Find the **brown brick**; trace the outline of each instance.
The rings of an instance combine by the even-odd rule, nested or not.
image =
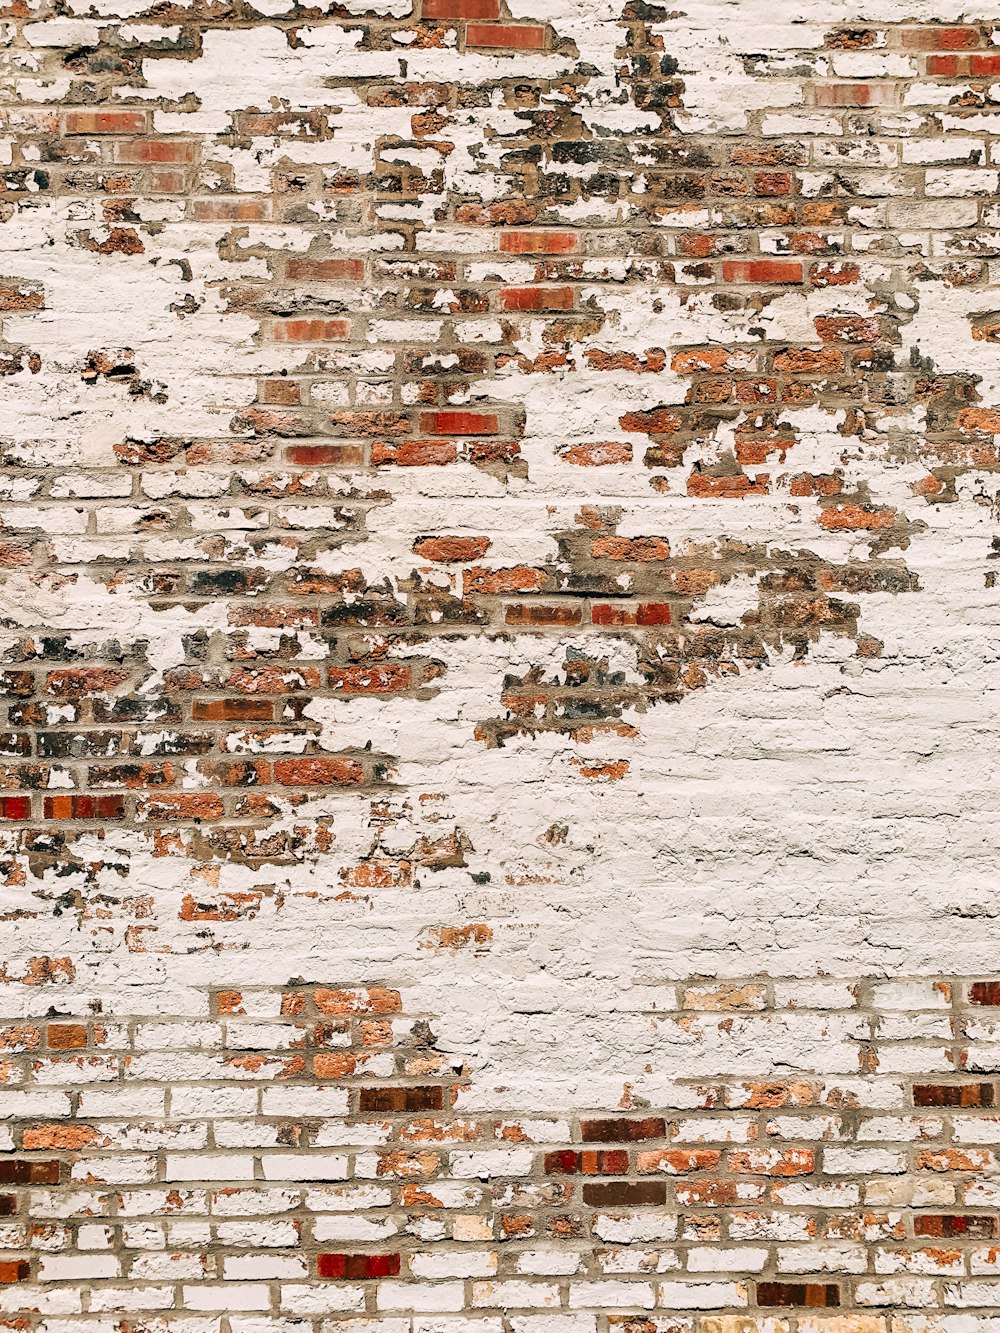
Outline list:
[[[586,1142],[630,1142],[664,1137],[666,1133],[665,1120],[661,1117],[648,1117],[641,1119],[632,1119],[624,1117],[608,1119],[585,1120],[581,1122],[582,1139]]]
[[[816,1307],[838,1307],[840,1303],[840,1288],[836,1283],[798,1282],[769,1281],[756,1283],[757,1304],[762,1307],[791,1306]]]
[[[915,1106],[993,1107],[994,1103],[994,1086],[989,1083],[966,1083],[962,1084],[913,1084],[913,1098]]]
[[[359,1103],[361,1112],[417,1112],[441,1109],[444,1105],[444,1088],[438,1085],[415,1087],[364,1087],[359,1090]]]

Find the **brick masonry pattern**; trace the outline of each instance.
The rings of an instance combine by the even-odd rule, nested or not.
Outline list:
[[[1,1309],[19,1329],[24,1311],[40,1311],[42,1329],[207,1330],[321,1329],[326,1333],[414,1330],[695,1330],[730,1333],[752,1328],[868,1333],[974,1326],[990,1327],[1000,1303],[1000,1094],[1000,982],[981,980],[744,980],[646,986],[644,1009],[659,1092],[655,1103],[626,1094],[615,1111],[529,1109],[499,1116],[482,1110],[481,1072],[441,1047],[436,1016],[413,1012],[397,989],[311,985],[198,991],[183,1014],[151,1007],[143,1016],[98,1012],[69,1016],[36,999],[35,1014],[3,1029],[5,1154],[0,1163]]]
[[[2,0],[0,42],[0,1328],[16,1333],[996,1333],[1000,1326],[1000,910],[995,903],[1000,419],[1000,8],[948,0],[776,0],[766,7],[709,0]]]

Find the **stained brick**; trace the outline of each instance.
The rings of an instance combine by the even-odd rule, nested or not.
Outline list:
[[[335,1279],[361,1280],[396,1276],[400,1271],[400,1254],[372,1255],[368,1254],[322,1253],[317,1256],[317,1269],[320,1277]]]
[[[836,1307],[840,1305],[840,1290],[837,1284],[811,1282],[807,1283],[785,1282],[757,1282],[756,1287],[757,1303],[762,1307],[789,1306],[820,1307]]]

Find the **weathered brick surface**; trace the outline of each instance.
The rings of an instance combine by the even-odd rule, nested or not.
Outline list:
[[[908,1333],[939,1326],[942,1309],[969,1311],[988,1327],[999,1304],[995,1017],[955,980],[784,982],[752,978],[744,982],[638,987],[632,1014],[652,1035],[653,1062],[641,1068],[623,1054],[622,1071],[638,1073],[613,1111],[533,1105],[498,1112],[506,1091],[477,1060],[458,1058],[442,1037],[449,1019],[413,1010],[405,989],[305,984],[190,989],[185,1004],[155,992],[124,1016],[94,1002],[76,1023],[44,1024],[45,992],[24,993],[22,1022],[4,1030],[6,1086],[0,1094],[10,1153],[0,1161],[4,1245],[14,1257],[0,1261],[0,1306],[20,1329],[26,1312],[40,1313],[40,1328],[220,1330],[310,1329],[344,1333],[415,1328],[671,1329],[718,1333],[749,1328]]]
[[[1000,343],[1000,8],[948,0],[649,4],[642,0],[351,0],[332,6],[281,0],[12,0],[3,8],[0,166],[0,1329],[60,1333],[971,1333],[999,1317],[996,813]]]

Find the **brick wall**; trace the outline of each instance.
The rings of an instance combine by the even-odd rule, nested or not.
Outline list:
[[[1000,1311],[997,1116],[1000,911],[996,899],[1000,507],[1000,6],[898,0],[685,0],[681,9],[632,0],[9,0],[0,23],[0,1066],[0,1329],[34,1333],[994,1333]]]
[[[906,1333],[992,1324],[1000,1301],[997,1076],[1000,986],[996,981],[751,980],[646,986],[640,1011],[651,1036],[648,1097],[626,1088],[614,1111],[530,1105],[509,1114],[491,1113],[488,1079],[439,1040],[437,1016],[415,1012],[396,989],[305,985],[193,991],[186,1006],[150,1002],[142,1014],[115,1012],[113,1000],[73,1015],[26,1000],[28,1015],[2,1029],[6,1157],[0,1160],[0,1238],[12,1257],[0,1263],[0,1309],[7,1315],[41,1311],[43,1329],[218,1330],[224,1314],[231,1330],[322,1329],[327,1333],[449,1329],[582,1332],[604,1326],[627,1333],[672,1330],[737,1333],[748,1328],[844,1333]],[[940,1311],[982,1311],[971,1325]]]

